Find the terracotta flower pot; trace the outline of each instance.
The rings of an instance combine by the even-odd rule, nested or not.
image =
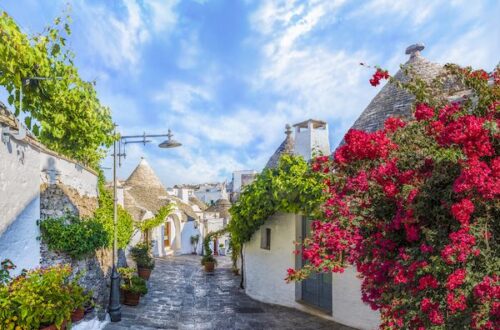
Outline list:
[[[139,304],[140,300],[140,293],[135,293],[128,291],[125,290],[124,293],[125,293],[124,298],[124,304],[130,306],[136,306]]]
[[[71,315],[71,319],[72,323],[78,322],[79,321],[83,319],[85,314],[85,309],[83,308],[78,308],[73,311]]]
[[[206,272],[213,272],[215,267],[215,263],[213,262],[205,262],[204,264],[204,268]]]
[[[57,326],[54,324],[46,326],[44,326],[40,327],[40,330],[58,330]],[[64,321],[59,329],[61,330],[65,330],[66,328],[66,321]]]
[[[137,270],[138,272],[138,276],[146,280],[149,280],[152,270],[153,269],[143,268],[139,268],[139,266]]]

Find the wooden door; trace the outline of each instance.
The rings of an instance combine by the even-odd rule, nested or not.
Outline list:
[[[302,300],[306,303],[331,314],[332,310],[332,273],[312,273],[309,278],[303,281],[301,285],[302,291]],[[303,216],[302,227],[302,237],[311,237],[311,226],[312,220]]]
[[[164,228],[164,247],[170,247],[171,237],[171,222],[166,222]]]

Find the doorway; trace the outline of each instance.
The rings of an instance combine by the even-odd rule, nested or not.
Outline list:
[[[301,281],[301,293],[302,301],[307,304],[326,312],[330,314],[332,313],[332,273],[313,273],[306,280]],[[307,217],[302,217],[302,238],[310,237],[312,233],[311,226],[313,220]]]
[[[171,223],[172,222],[168,221],[165,223],[164,230],[164,247],[166,248],[170,248],[171,244]]]

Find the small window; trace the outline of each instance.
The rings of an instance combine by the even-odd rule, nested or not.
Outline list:
[[[271,229],[269,228],[263,228],[263,229],[261,233],[261,248],[264,249],[270,250],[271,242]]]

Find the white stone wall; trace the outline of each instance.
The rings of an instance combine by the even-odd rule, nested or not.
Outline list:
[[[323,313],[298,302],[296,297],[300,297],[300,284],[286,283],[284,279],[288,268],[295,268],[296,258],[292,252],[294,248],[294,241],[300,240],[301,230],[301,216],[293,214],[277,214],[267,220],[252,237],[251,241],[245,244],[243,249],[244,257],[244,268],[245,290],[248,295],[256,300],[295,308],[359,329],[377,329],[380,321],[378,312],[373,311],[370,307],[361,301],[360,280],[353,269],[349,268],[342,274],[333,274],[332,282],[332,311],[331,315]],[[266,228],[271,228],[271,249],[267,250],[261,248],[261,232]]]
[[[0,261],[6,258],[11,259],[18,268],[13,272],[15,276],[24,268],[28,269],[40,266],[41,257],[39,237],[39,229],[37,222],[41,217],[41,185],[60,183],[84,196],[97,198],[97,176],[84,168],[51,152],[33,141],[18,141],[12,138],[6,143],[0,140]]]
[[[291,307],[297,307],[295,300],[295,283],[285,283],[286,269],[295,267],[295,257],[293,251],[295,236],[295,229],[294,225],[296,216],[293,214],[278,214],[268,219],[261,228],[271,228],[271,249],[267,250],[260,247],[261,241],[261,230],[254,233],[252,240],[244,245],[244,276],[246,293],[251,297],[260,301]]]

